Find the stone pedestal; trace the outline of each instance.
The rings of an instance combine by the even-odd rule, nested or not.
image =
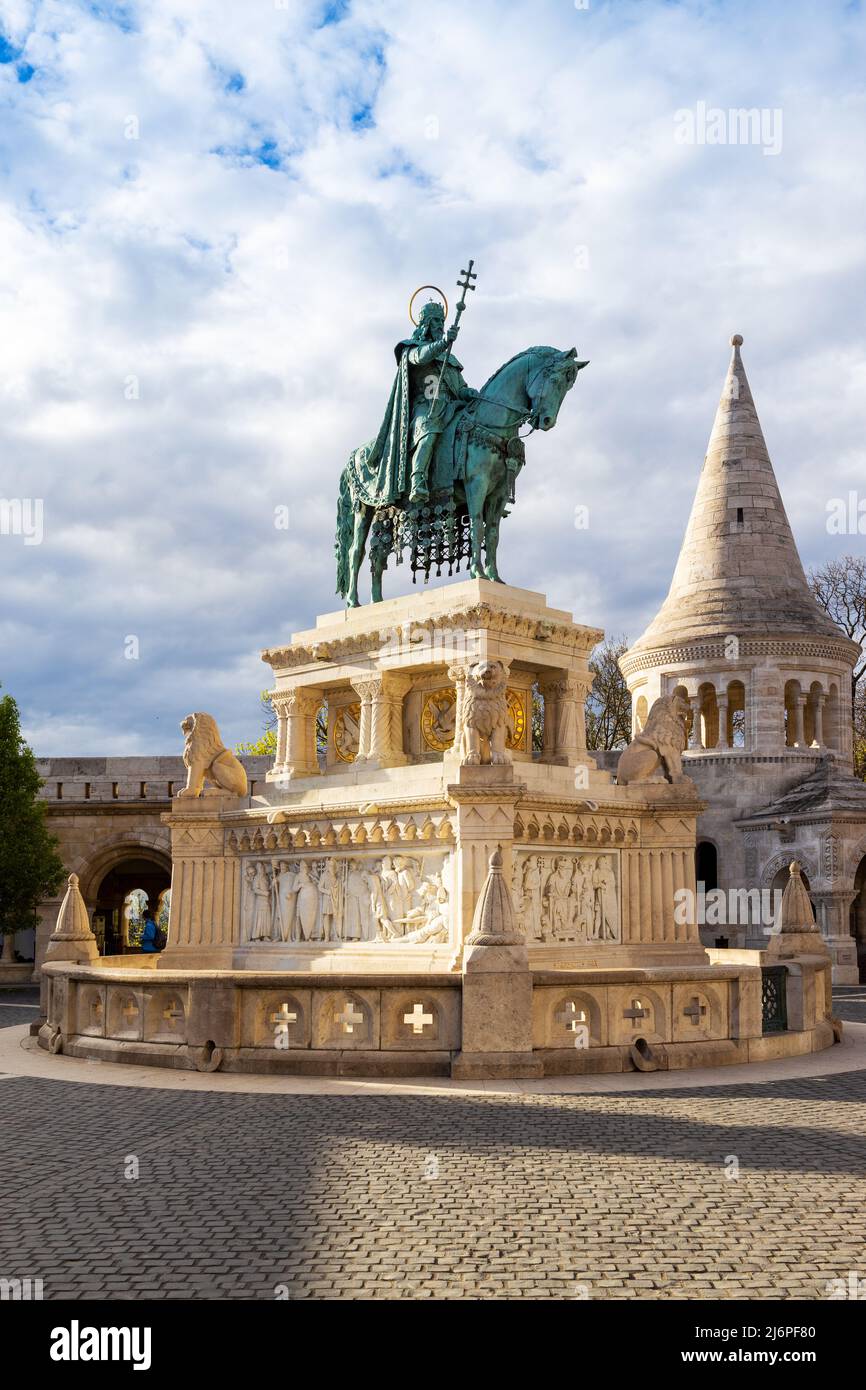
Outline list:
[[[159,969],[174,969],[187,964],[200,969],[231,968],[234,948],[240,940],[240,860],[225,853],[226,830],[220,815],[241,809],[244,800],[230,795],[209,795],[197,800],[175,800],[172,812],[162,818],[172,830],[172,867],[171,904],[167,944],[159,959]]]
[[[498,847],[489,857],[489,869],[477,903],[471,932],[464,951],[462,1049],[452,1066],[452,1075],[465,1079],[500,1078],[529,1078],[543,1076],[543,1062],[533,1054],[532,1008],[533,986],[526,945],[516,928],[508,883],[503,873],[503,856]],[[467,769],[466,771],[494,773],[496,769]]]
[[[462,1048],[452,1067],[453,1077],[463,1079],[516,1079],[543,1076],[543,1063],[533,1055],[532,1032],[532,1005],[533,985],[525,944],[467,946],[464,955],[463,978],[463,1019]]]

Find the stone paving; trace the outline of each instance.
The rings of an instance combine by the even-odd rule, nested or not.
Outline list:
[[[0,1151],[14,1179],[0,1190],[0,1277],[43,1277],[46,1298],[351,1299],[497,1298],[697,1299],[825,1299],[830,1279],[866,1278],[866,1070],[762,1084],[592,1095],[249,1095],[143,1090],[19,1077],[0,1078]]]
[[[0,1028],[35,1022],[39,1016],[39,988],[27,988],[23,989],[0,989]]]

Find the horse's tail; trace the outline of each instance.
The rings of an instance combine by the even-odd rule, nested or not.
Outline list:
[[[354,512],[349,481],[348,465],[341,474],[337,509],[337,527],[335,547],[337,559],[337,592],[343,599],[347,596],[350,584],[350,572],[349,553],[354,531]]]

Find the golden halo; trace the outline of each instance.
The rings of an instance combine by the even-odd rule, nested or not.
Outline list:
[[[412,295],[409,302],[409,316],[413,326],[417,326],[418,320],[414,318],[412,310],[415,299],[423,290],[434,290],[442,299],[444,306],[444,313],[446,320],[448,316],[448,301],[443,291],[434,285],[421,285]]]

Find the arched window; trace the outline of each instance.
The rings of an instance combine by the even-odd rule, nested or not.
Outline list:
[[[145,916],[148,907],[149,901],[147,892],[141,888],[135,888],[126,894],[123,904],[123,944],[126,949],[136,950],[140,948]]]
[[[636,701],[634,707],[634,727],[633,736],[637,736],[642,731],[645,726],[648,713],[648,706],[646,697],[641,694]]]
[[[718,858],[716,845],[709,841],[699,841],[695,850],[696,878],[698,885],[703,885],[703,891],[709,892],[718,888]]]
[[[155,917],[155,921],[158,928],[167,933],[170,910],[171,898],[171,889],[169,888],[162,891],[159,896]]]
[[[729,747],[736,748],[746,748],[746,738],[745,684],[741,681],[736,680],[729,682],[727,689],[727,742]]]
[[[704,749],[715,749],[719,741],[719,713],[715,686],[711,683],[704,683],[699,687],[698,696],[701,719],[701,741]]]
[[[803,745],[802,709],[800,705],[801,688],[799,680],[792,679],[786,682],[784,691],[785,715],[786,747],[797,747]]]
[[[686,745],[688,748],[691,744],[692,727],[694,721],[693,708],[691,698],[685,686],[681,684],[675,687],[670,693],[677,696],[686,703],[690,711],[686,721]]]

